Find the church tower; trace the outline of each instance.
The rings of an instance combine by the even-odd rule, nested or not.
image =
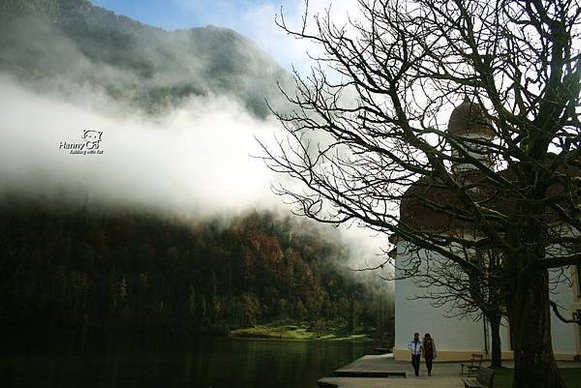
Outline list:
[[[489,168],[492,168],[493,162],[488,148],[486,144],[491,142],[495,136],[491,123],[486,117],[481,107],[477,104],[472,102],[466,97],[464,101],[452,111],[448,124],[448,134],[451,138],[450,144],[456,140],[458,145],[452,145],[452,156],[453,160],[452,171],[459,181],[465,183],[472,176],[478,173],[479,169],[476,165],[468,160],[461,150],[466,151],[469,157],[473,158]]]

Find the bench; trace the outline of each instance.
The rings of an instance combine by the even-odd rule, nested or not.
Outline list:
[[[471,359],[469,363],[461,363],[461,374],[464,374],[464,369],[466,368],[468,374],[472,374],[480,369],[482,364],[483,356],[482,354],[471,354]]]
[[[477,372],[476,378],[461,378],[465,388],[493,388],[494,384],[494,376],[495,372],[494,369],[484,368],[480,368]]]

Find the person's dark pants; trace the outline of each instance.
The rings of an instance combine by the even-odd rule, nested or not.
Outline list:
[[[433,360],[432,358],[426,358],[425,360],[426,366],[428,373],[428,375],[431,375]]]
[[[420,359],[420,354],[416,355],[412,355],[412,365],[414,369],[415,376],[417,376],[419,375]]]

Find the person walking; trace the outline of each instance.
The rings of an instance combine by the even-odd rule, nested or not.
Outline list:
[[[412,358],[412,365],[414,369],[415,376],[419,376],[420,359],[422,352],[423,347],[420,339],[419,338],[419,333],[415,332],[414,335],[413,340],[409,343],[408,348],[410,349]]]
[[[428,376],[431,376],[433,361],[437,356],[435,343],[430,334],[425,332],[424,338],[422,344],[422,354],[424,358],[426,366],[428,372]]]

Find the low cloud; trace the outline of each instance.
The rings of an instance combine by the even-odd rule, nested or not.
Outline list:
[[[232,100],[224,97],[191,99],[181,108],[163,117],[154,119],[144,116],[105,114],[102,109],[93,109],[86,105],[78,106],[70,102],[36,94],[5,76],[0,78],[0,130],[0,176],[4,191],[27,193],[59,193],[64,190],[71,195],[99,202],[145,207],[171,212],[209,215],[224,212],[235,212],[258,206],[274,206],[278,201],[269,190],[272,175],[262,162],[250,156],[258,154],[258,146],[252,135],[274,133],[278,128],[273,121],[255,119]],[[84,143],[82,136],[85,129],[102,131],[102,138],[98,149],[104,153],[88,155],[71,154],[64,144]]]
[[[190,99],[186,105],[161,118],[104,110],[102,106],[94,109],[89,107],[88,96],[78,96],[86,102],[80,105],[48,95],[41,95],[22,86],[8,76],[0,75],[0,132],[0,198],[9,195],[57,202],[61,206],[89,203],[93,207],[108,209],[141,209],[172,217],[230,217],[254,209],[286,213],[290,210],[270,189],[271,183],[286,178],[273,174],[256,155],[262,154],[254,135],[267,142],[281,135],[278,123],[270,119],[262,120],[256,119],[233,100],[223,97]],[[369,232],[355,228],[340,228],[334,235],[347,243],[353,252],[350,268],[360,268],[375,262],[374,256],[377,252],[378,239]],[[62,144],[83,144],[87,141],[82,138],[84,129],[102,132],[98,150],[103,154],[74,154]],[[97,101],[111,107],[115,101],[105,101],[101,95]]]
[[[256,134],[264,142],[285,138],[278,123],[270,117],[262,119],[251,113],[238,96],[228,97],[211,93],[187,98],[176,105],[171,105],[159,115],[146,115],[126,96],[143,89],[137,72],[94,61],[65,36],[41,23],[29,26],[26,31],[17,30],[15,35],[22,41],[9,52],[8,68],[19,69],[18,62],[31,49],[41,70],[39,80],[21,82],[30,78],[27,73],[0,74],[0,155],[0,199],[6,196],[29,197],[67,204],[87,203],[102,208],[144,209],[171,216],[196,217],[232,216],[253,209],[288,212],[288,207],[269,190],[271,183],[289,178],[273,174],[261,160],[251,157],[262,153],[254,137]],[[145,87],[181,85],[188,82],[205,91],[210,80],[204,69],[213,67],[199,58],[199,50],[183,52],[181,43],[190,41],[187,32],[176,32],[168,40],[167,51],[175,57],[155,52],[146,58],[154,71]],[[248,7],[238,18],[239,25],[230,26],[244,33],[279,58],[287,54],[288,62],[282,64],[288,69],[290,62],[308,69],[308,62],[297,63],[298,53],[315,49],[309,42],[293,40],[274,27],[274,15],[281,10],[266,2],[261,5]],[[377,239],[356,228],[346,231],[342,228],[337,238],[344,238],[355,253],[351,267],[359,267],[359,263],[368,263],[377,251]],[[102,154],[74,154],[62,144],[82,144],[84,130],[102,131],[99,147]],[[300,26],[303,1],[290,1],[283,5],[289,26]],[[258,83],[254,87],[240,90],[253,92],[262,99],[263,87]],[[34,45],[40,35],[52,38],[39,47]],[[111,98],[110,85],[124,98]],[[239,24],[253,25],[250,33]],[[148,46],[144,37],[135,44]],[[325,1],[321,0],[312,5],[321,8]],[[226,83],[240,86],[236,79]]]

